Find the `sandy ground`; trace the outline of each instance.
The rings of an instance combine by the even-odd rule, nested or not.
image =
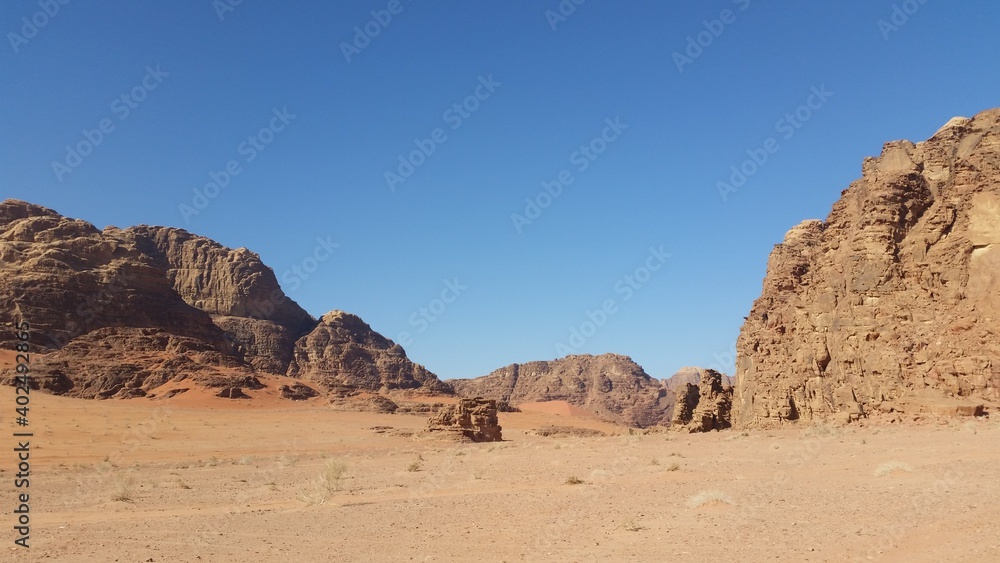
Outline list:
[[[31,550],[14,547],[14,392],[6,387],[0,391],[4,444],[0,458],[5,545],[0,550],[2,561],[240,562],[289,561],[847,561],[1000,561],[1000,423],[986,419],[968,419],[906,427],[802,426],[780,430],[705,434],[633,433],[580,415],[562,405],[539,406],[522,413],[501,413],[505,443],[462,444],[406,435],[424,428],[422,416],[334,412],[320,402],[232,401],[185,394],[170,400],[90,401],[34,393],[31,397]],[[615,433],[604,437],[536,436],[530,430],[547,425],[581,426]]]

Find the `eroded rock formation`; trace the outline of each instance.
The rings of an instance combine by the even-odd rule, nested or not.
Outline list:
[[[502,441],[502,429],[498,422],[496,401],[484,399],[479,397],[471,399],[460,399],[458,404],[448,405],[444,407],[428,419],[428,430],[434,432],[444,431],[456,433],[474,442]]]
[[[121,235],[131,242],[165,272],[175,291],[186,303],[211,315],[215,323],[239,346],[246,360],[259,370],[274,373],[284,373],[290,364],[294,342],[313,328],[317,323],[307,312],[284,294],[272,270],[261,261],[258,255],[244,248],[230,249],[212,240],[176,228],[140,226],[124,230]]]
[[[614,354],[605,354],[600,356],[574,355],[551,361],[540,361],[509,365],[485,376],[469,380],[449,380],[458,394],[467,397],[485,397],[517,406],[522,403],[560,400],[587,410],[611,421],[642,427],[669,423],[673,405],[672,397],[659,381],[646,374],[643,369],[628,357]]]
[[[727,384],[728,378],[715,370],[695,368],[698,372],[697,383],[682,381],[677,382],[676,391],[676,403],[671,421],[671,429],[685,429],[691,432],[705,432],[724,429],[731,427],[732,387]]]
[[[423,391],[445,393],[450,392],[451,388],[422,366],[414,363],[408,359],[402,347],[376,332],[358,316],[340,311],[333,311],[323,316],[316,328],[295,343],[293,362],[289,369],[289,375],[305,380],[314,381],[323,386],[332,389],[344,386],[372,391],[411,390],[419,389]]]
[[[835,417],[847,420],[904,408],[919,408],[917,397],[950,397],[972,402],[1000,400],[1000,109],[993,109],[971,118],[953,118],[930,139],[916,144],[906,141],[887,142],[878,158],[865,159],[862,177],[845,190],[825,221],[811,220],[792,228],[771,254],[761,296],[754,304],[739,336],[733,422],[740,427],[772,425],[787,420]]]

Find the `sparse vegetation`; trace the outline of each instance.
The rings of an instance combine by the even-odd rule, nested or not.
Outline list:
[[[646,528],[638,524],[635,520],[630,519],[622,522],[622,528],[626,531],[633,532],[637,532]]]
[[[912,472],[912,467],[902,461],[892,461],[886,462],[878,466],[874,472],[874,477],[882,477],[888,475],[893,472],[897,471]]]
[[[308,505],[324,504],[330,497],[332,493],[340,490],[342,486],[342,480],[346,471],[346,464],[333,459],[327,459],[319,476],[310,486],[305,489],[300,491],[297,496],[301,501]],[[272,482],[268,484],[272,490],[277,490],[276,484]]]
[[[666,466],[666,470],[672,472],[672,471],[676,471],[680,469],[680,464],[677,462],[671,462]]]
[[[134,492],[131,480],[127,478],[118,478],[115,483],[115,489],[110,500],[117,502],[132,502],[134,499]]]
[[[565,484],[570,485],[575,485],[582,484],[585,482],[582,480],[575,476],[570,476],[570,477],[566,479]]]
[[[417,472],[421,470],[422,466],[420,462],[418,461],[414,461],[407,467],[407,471],[410,472]]]
[[[732,498],[723,492],[718,490],[706,490],[698,493],[687,500],[686,505],[690,508],[696,508],[712,502],[719,502],[731,505],[736,505]]]
[[[178,479],[177,481],[180,488],[187,490],[193,488],[181,479]]]
[[[344,463],[329,458],[325,463],[323,472],[320,477],[321,484],[329,491],[340,491],[343,479],[347,469]]]

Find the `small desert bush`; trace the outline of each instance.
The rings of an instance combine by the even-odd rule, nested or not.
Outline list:
[[[900,471],[911,472],[912,468],[910,465],[899,461],[889,461],[878,466],[874,472],[874,477],[883,477],[895,471]]]
[[[117,502],[132,502],[134,499],[134,492],[131,479],[126,478],[118,478],[115,483],[115,489],[110,500]]]
[[[635,520],[630,519],[622,522],[622,528],[626,531],[632,532],[636,532],[640,531],[644,529],[644,527],[638,524]]]
[[[670,472],[679,470],[680,468],[680,464],[676,462],[670,462],[666,467],[666,471],[670,471]]]
[[[698,493],[687,500],[686,505],[690,508],[696,508],[708,503],[715,502],[720,502],[731,505],[735,504],[732,498],[726,494],[718,490],[706,490]]]
[[[341,489],[343,479],[347,469],[345,464],[333,459],[327,459],[317,479],[309,484],[309,486],[298,493],[298,499],[308,505],[322,505],[329,499],[331,494]],[[272,482],[268,484],[272,490],[277,490],[276,484]]]
[[[327,491],[339,491],[342,485],[342,481],[346,472],[347,467],[345,463],[330,459],[325,462],[322,474],[320,476],[320,482]]]
[[[582,480],[575,476],[570,476],[565,482],[565,484],[570,485],[575,485],[582,484],[585,482]]]
[[[422,466],[420,462],[418,461],[414,461],[407,467],[407,471],[410,472],[415,472],[420,471]]]

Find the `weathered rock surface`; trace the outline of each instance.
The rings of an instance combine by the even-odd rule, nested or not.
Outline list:
[[[402,347],[376,332],[358,316],[340,311],[333,311],[323,316],[316,328],[296,342],[293,360],[289,368],[288,375],[316,383],[329,389],[344,387],[355,388],[371,391],[416,390],[438,393],[451,393],[453,389],[423,367],[409,360]]]
[[[993,401],[1000,397],[1000,156],[1000,108],[969,118],[953,118],[930,139],[916,144],[906,141],[887,142],[880,157],[865,159],[862,177],[845,190],[825,221],[806,221],[790,230],[770,256],[762,294],[755,303],[739,335],[733,420],[738,427],[771,425],[790,420],[836,417],[846,420],[892,410],[887,406],[928,391],[934,396]]]
[[[310,387],[300,383],[295,383],[291,385],[281,385],[278,389],[280,395],[284,398],[292,400],[306,400],[320,395],[317,391]]]
[[[244,248],[230,249],[210,239],[192,234],[182,229],[144,226],[127,228],[121,235],[132,241],[139,250],[151,257],[156,265],[165,271],[174,289],[186,303],[210,314],[218,325],[238,343],[246,359],[258,369],[273,373],[284,373],[288,367],[294,342],[313,328],[317,323],[307,312],[284,294],[272,270],[261,261],[258,255]]]
[[[551,361],[540,361],[510,365],[479,378],[467,380],[449,380],[458,394],[465,397],[485,397],[517,406],[522,403],[561,400],[590,411],[608,420],[639,427],[645,427],[669,422],[673,406],[672,398],[658,380],[652,378],[628,357],[614,354],[605,354],[600,356],[574,355]]]
[[[80,335],[102,327],[156,328],[178,335],[202,340],[223,353],[229,346],[221,329],[215,326],[207,313],[184,302],[152,259],[122,237],[120,230],[110,228],[102,232],[89,223],[64,217],[47,208],[15,200],[0,201],[0,322],[11,323],[20,319],[30,319],[33,349],[38,351],[59,349]],[[0,343],[10,347],[12,334],[9,330],[0,333]]]
[[[732,387],[726,384],[727,377],[714,370],[697,369],[697,383],[678,382],[676,402],[671,422],[671,429],[685,429],[691,432],[705,432],[724,429],[731,427]],[[689,373],[681,378],[689,379]]]
[[[249,369],[235,358],[221,353],[203,341],[153,328],[105,327],[75,338],[63,348],[47,354],[36,354],[32,356],[33,379],[41,389],[57,394],[67,394],[78,397],[99,399],[143,396],[150,390],[171,381],[188,380],[206,387],[221,387],[236,382],[249,386],[255,379]]]
[[[459,403],[446,406],[428,419],[428,430],[432,432],[444,431],[456,433],[474,442],[502,441],[502,429],[498,422],[496,400],[477,398],[470,399],[460,399]]]

